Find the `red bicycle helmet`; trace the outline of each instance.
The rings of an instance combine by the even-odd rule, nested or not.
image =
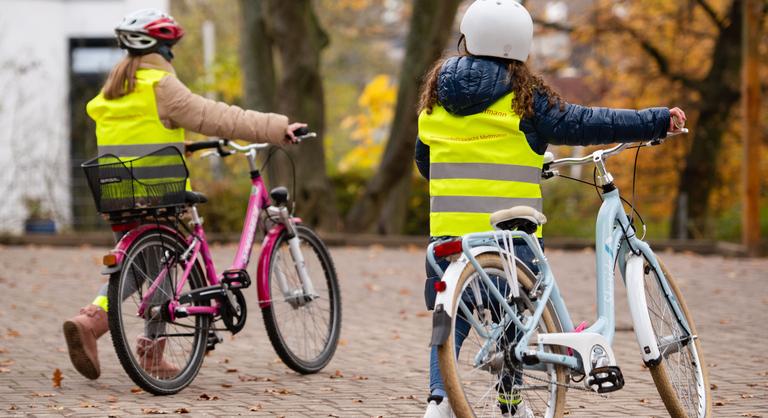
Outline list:
[[[115,29],[116,36],[120,47],[136,55],[142,55],[154,52],[165,52],[170,53],[170,48],[184,36],[184,29],[169,15],[157,9],[143,9],[126,15],[121,22]]]

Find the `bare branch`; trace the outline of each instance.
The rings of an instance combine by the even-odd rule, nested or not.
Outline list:
[[[704,11],[718,28],[718,29],[722,30],[725,26],[722,19],[718,16],[716,11],[712,7],[706,0],[695,0],[698,5],[701,6]]]
[[[566,33],[571,33],[575,31],[574,27],[560,22],[554,22],[537,19],[533,19],[534,23],[542,27],[555,30]]]
[[[617,30],[628,34],[638,43],[645,53],[653,59],[661,73],[672,80],[680,82],[689,89],[699,90],[702,88],[701,83],[697,80],[678,72],[671,70],[669,60],[665,54],[655,45],[651,41],[644,37],[637,31],[632,28],[619,23],[615,26]]]

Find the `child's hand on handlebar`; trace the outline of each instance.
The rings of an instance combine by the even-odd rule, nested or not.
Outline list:
[[[673,134],[681,133],[685,127],[685,123],[687,119],[684,111],[677,107],[673,107],[675,108],[670,109],[670,123],[668,131]]]
[[[306,128],[308,125],[304,123],[292,123],[287,126],[284,142],[286,144],[295,144],[299,142],[299,140],[296,136],[294,132],[302,128]]]

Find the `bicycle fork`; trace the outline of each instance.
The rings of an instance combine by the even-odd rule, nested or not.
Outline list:
[[[305,305],[317,297],[314,287],[307,269],[306,264],[300,246],[300,240],[297,233],[295,224],[288,210],[285,206],[276,207],[272,206],[268,210],[270,214],[276,214],[286,229],[290,238],[288,239],[289,249],[294,267],[301,281],[301,289],[295,289],[289,284],[284,272],[278,269],[275,275],[279,288],[285,299],[294,309]]]

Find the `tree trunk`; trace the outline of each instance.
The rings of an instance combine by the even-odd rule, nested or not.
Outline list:
[[[701,98],[695,106],[700,110],[692,146],[687,156],[685,166],[680,178],[677,198],[670,231],[672,236],[682,229],[690,239],[704,236],[709,229],[707,224],[710,193],[716,187],[718,180],[718,160],[724,134],[729,127],[731,113],[740,96],[739,86],[741,63],[740,37],[742,24],[741,0],[734,0],[730,8],[728,20],[718,36],[712,55],[712,65],[706,77],[701,81],[699,91]],[[680,204],[682,196],[687,196],[687,215],[679,212],[684,209]],[[680,225],[686,218],[688,224]]]
[[[266,0],[267,13],[269,17],[271,37],[279,57],[279,84],[276,107],[279,112],[288,115],[291,120],[308,123],[311,130],[317,133],[319,138],[315,140],[309,140],[297,146],[285,147],[295,161],[296,185],[294,200],[297,204],[297,213],[306,222],[327,230],[335,230],[338,226],[338,216],[333,189],[326,173],[325,155],[322,140],[325,126],[324,99],[322,80],[320,74],[320,53],[329,43],[328,37],[321,27],[310,0]],[[290,187],[291,165],[276,153],[270,164],[279,169],[278,180]]]
[[[445,47],[447,38],[450,34],[460,0],[416,0],[414,3],[406,49],[406,54],[401,71],[396,109],[391,131],[380,165],[375,175],[368,181],[362,195],[355,203],[347,216],[346,228],[351,231],[360,231],[369,230],[380,220],[379,232],[400,232],[389,224],[391,221],[401,225],[411,188],[410,178],[413,171],[414,142],[417,135],[417,106],[419,90],[422,78],[432,63],[438,59]],[[381,211],[386,203],[389,210]]]
[[[263,0],[239,0],[242,22],[240,34],[240,53],[241,67],[243,71],[243,81],[244,107],[264,112],[275,108],[275,87],[276,83],[273,54],[273,43],[267,29],[266,16]]]

